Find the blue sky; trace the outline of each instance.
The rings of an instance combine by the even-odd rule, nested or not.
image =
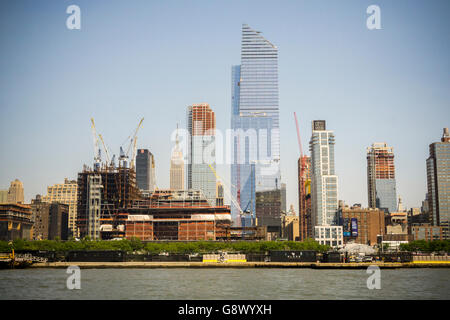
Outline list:
[[[18,178],[24,183],[26,202],[37,194],[46,194],[46,186],[76,177],[84,163],[91,164],[93,155],[90,118],[95,117],[97,129],[104,137],[108,146],[118,153],[119,146],[133,131],[141,117],[145,118],[138,140],[138,147],[151,149],[156,158],[158,187],[169,187],[170,134],[178,123],[184,128],[187,105],[208,102],[216,113],[218,129],[229,129],[231,106],[231,66],[240,63],[241,24],[246,22],[279,48],[280,117],[282,179],[287,185],[288,203],[297,206],[297,159],[299,155],[293,113],[298,112],[303,145],[307,149],[313,119],[324,119],[336,136],[336,169],[339,176],[339,197],[349,204],[360,203],[367,206],[366,148],[374,142],[385,142],[394,147],[398,193],[408,208],[419,206],[426,192],[426,161],[429,144],[440,139],[443,127],[450,127],[450,61],[449,57],[450,23],[447,16],[450,9],[449,1],[232,1],[35,1],[6,1],[0,2],[0,136],[0,188],[7,188],[11,180]],[[81,9],[81,30],[67,30],[66,7],[76,3]],[[366,9],[373,3],[381,8],[381,30],[368,30]],[[229,169],[218,165],[218,173],[229,182]]]

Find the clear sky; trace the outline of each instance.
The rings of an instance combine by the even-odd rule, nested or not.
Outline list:
[[[108,146],[117,154],[119,147],[135,128],[141,117],[145,118],[138,140],[138,148],[149,148],[156,157],[157,183],[159,188],[169,187],[170,135],[178,123],[184,128],[187,105],[208,102],[216,113],[218,129],[224,130],[230,127],[231,101],[231,65],[240,64],[241,24],[245,23],[259,31],[279,48],[279,77],[282,180],[287,184],[287,203],[297,206],[297,161],[299,154],[293,112],[299,117],[304,148],[306,153],[313,119],[324,119],[336,136],[336,170],[339,177],[339,198],[349,203],[367,203],[366,148],[374,142],[385,142],[394,147],[398,192],[407,207],[419,207],[426,191],[426,161],[429,144],[440,139],[443,127],[450,127],[450,23],[448,18],[450,1],[381,1],[311,1],[193,1],[102,1],[98,0],[42,1],[5,0],[0,2],[0,189],[6,189],[16,177],[24,183],[26,202],[37,194],[45,194],[47,185],[62,183],[65,177],[75,179],[83,164],[92,164],[93,148],[89,118],[94,117],[98,130],[104,137]],[[81,7],[81,30],[68,30],[66,9],[71,3]],[[381,30],[367,30],[367,6],[377,4],[381,10]],[[219,165],[217,172],[229,182],[229,169]]]

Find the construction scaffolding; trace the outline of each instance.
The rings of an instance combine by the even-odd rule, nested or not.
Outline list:
[[[83,171],[78,174],[77,221],[77,225],[79,229],[81,237],[89,237],[92,239],[100,239],[100,230],[102,225],[106,224],[111,225],[112,229],[117,229],[120,221],[120,214],[125,209],[130,208],[135,201],[142,199],[142,195],[136,185],[135,169],[124,167],[117,167],[104,165],[94,170],[84,165]]]

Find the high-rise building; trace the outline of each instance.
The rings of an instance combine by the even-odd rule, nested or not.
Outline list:
[[[137,186],[141,191],[146,192],[153,192],[156,187],[156,183],[155,162],[153,154],[147,149],[138,149],[138,152],[136,156],[136,178]]]
[[[178,134],[177,132],[176,140],[176,144],[172,152],[170,166],[170,190],[181,190],[185,189],[184,174],[184,166],[185,166],[183,158],[184,157],[181,149],[179,145]]]
[[[68,240],[69,234],[68,222],[69,216],[69,205],[56,202],[49,203],[43,202],[41,196],[37,195],[35,199],[32,199],[31,206],[34,224],[33,235],[33,240],[54,240],[58,238],[61,240]]]
[[[76,223],[77,215],[77,193],[78,189],[76,180],[70,180],[65,177],[64,183],[60,184],[56,184],[52,186],[47,187],[47,195],[42,197],[42,202],[52,203],[57,202],[68,205],[69,207],[68,225],[69,231],[73,237],[78,237],[79,235]]]
[[[334,131],[326,130],[326,122],[323,120],[313,120],[312,136],[310,141],[311,163],[311,180],[312,212],[312,221],[314,225],[333,225],[337,223],[338,195],[338,178],[335,173],[334,147],[335,143]]]
[[[312,122],[312,136],[310,141],[311,163],[311,221],[314,228],[314,238],[322,244],[326,244],[334,246],[343,244],[342,226],[338,226],[339,222],[338,211],[338,178],[335,172],[335,164],[334,153],[335,137],[333,131],[326,130],[326,122],[323,120],[316,120]]]
[[[16,180],[11,182],[10,187],[8,192],[7,201],[9,203],[23,203],[24,201],[24,190],[22,182],[17,179]]]
[[[211,167],[215,170],[215,135],[216,123],[215,114],[207,103],[201,104],[194,104],[188,107],[187,112],[187,126],[189,134],[188,153],[188,157],[189,161],[187,165],[187,185],[188,189],[201,190],[211,206],[215,206],[216,198],[216,178],[214,172]]]
[[[251,213],[255,218],[256,212],[256,192],[272,192],[280,189],[281,184],[280,167],[279,105],[278,96],[278,48],[262,36],[260,32],[255,30],[244,24],[242,28],[241,57],[241,65],[232,67],[232,104],[231,127],[234,131],[233,155],[231,169],[232,196],[236,199],[242,209]],[[236,206],[232,205],[232,219],[239,224],[238,214],[239,210]]]
[[[308,238],[312,238],[311,217],[311,158],[307,156],[303,156],[298,159],[298,184],[299,206],[299,232],[300,240],[302,241]]]
[[[397,208],[396,187],[394,157],[393,148],[388,146],[386,143],[374,143],[371,147],[367,148],[367,168],[368,190],[368,204],[369,208],[377,208],[382,209],[386,212],[395,212]]]
[[[441,226],[443,229],[443,235],[445,239],[450,239],[449,221],[450,219],[450,136],[448,128],[444,128],[443,135],[441,141],[430,144],[429,149],[430,155],[426,162],[427,170],[427,181],[429,201],[428,205],[430,220],[433,226]]]

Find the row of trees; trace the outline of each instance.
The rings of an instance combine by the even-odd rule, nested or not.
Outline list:
[[[450,240],[435,240],[431,241],[419,240],[415,240],[417,241],[412,241],[406,244],[400,244],[400,251],[419,252],[445,252],[450,253]]]
[[[102,241],[92,241],[85,239],[78,241],[38,240],[33,241],[21,240],[16,240],[12,242],[0,241],[0,252],[8,252],[13,248],[16,250],[32,250],[55,251],[90,250],[118,250],[130,252],[145,252],[157,254],[165,252],[170,253],[208,253],[221,251],[251,253],[261,253],[274,250],[313,250],[321,252],[325,252],[329,250],[330,246],[321,245],[312,239],[301,242],[289,241],[262,241],[254,242],[244,241],[222,242],[205,241],[185,242],[151,242],[143,243],[138,237],[130,240]]]

